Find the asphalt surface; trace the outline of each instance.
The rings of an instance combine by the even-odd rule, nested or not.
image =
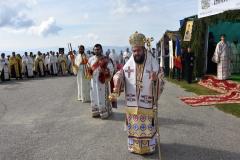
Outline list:
[[[91,118],[91,109],[89,103],[82,103],[76,100],[76,81],[75,77],[55,77],[30,80],[13,81],[0,84],[0,160],[130,160],[157,159],[157,154],[142,156],[129,153],[127,149],[127,136],[124,130],[124,101],[122,96],[119,100],[119,109],[114,111],[113,115],[107,120],[103,120],[96,118]],[[184,90],[173,84],[167,83],[164,92],[159,101],[160,107],[159,118],[161,138],[161,149],[163,160],[240,160],[240,119],[228,114],[226,114],[213,107],[202,107],[192,108],[182,103],[177,97],[180,96],[189,96],[194,94],[185,92]]]

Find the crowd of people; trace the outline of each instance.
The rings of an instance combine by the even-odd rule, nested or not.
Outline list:
[[[43,77],[48,76],[57,76],[74,75],[74,65],[75,57],[77,57],[77,53],[75,50],[70,52],[66,55],[63,50],[59,50],[59,52],[50,51],[46,53],[41,53],[40,51],[36,54],[25,52],[24,55],[17,54],[14,52],[12,52],[11,56],[1,52],[0,63],[0,81],[8,81],[14,78],[17,80],[25,78]],[[119,56],[118,56],[113,48],[112,53],[109,49],[106,53],[106,56],[110,56],[115,63],[117,67],[120,67],[128,60],[131,55],[128,48],[125,52],[121,52]],[[90,57],[94,55],[95,52],[87,51],[86,56]]]
[[[16,78],[17,80],[25,78],[32,78],[36,77],[53,76],[62,75],[73,74],[72,67],[72,61],[70,58],[70,52],[67,56],[63,54],[65,53],[64,52],[56,53],[52,51],[45,53],[47,54],[39,52],[35,56],[31,51],[29,55],[26,51],[23,56],[14,52],[12,52],[12,55],[7,56],[3,53],[1,54],[0,63],[1,81],[5,81],[9,80],[13,78]]]
[[[75,65],[77,72],[78,94],[77,99],[83,103],[90,103],[92,116],[94,118],[107,119],[112,113],[112,108],[117,108],[117,99],[120,95],[122,91],[125,91],[126,111],[126,128],[128,135],[128,151],[139,154],[146,154],[155,152],[156,148],[160,144],[159,139],[157,111],[158,106],[157,104],[158,98],[162,92],[164,84],[163,78],[164,74],[157,61],[152,55],[152,51],[150,48],[146,48],[146,37],[142,34],[137,32],[130,36],[129,42],[132,48],[132,54],[124,59],[125,56],[118,57],[114,52],[107,51],[106,55],[103,54],[103,49],[101,44],[96,44],[93,49],[94,56],[89,57],[86,55],[84,46],[79,46],[79,53],[76,58]],[[130,54],[128,49],[124,55]]]
[[[86,53],[84,45],[80,45],[78,53],[70,52],[66,55],[61,51],[58,53],[50,52],[43,55],[40,51],[35,57],[32,52],[28,55],[27,51],[22,57],[18,54],[17,55],[13,52],[11,57],[5,57],[5,53],[1,54],[1,78],[3,81],[12,78],[20,79],[24,77],[31,78],[37,76],[53,76],[70,74],[77,75],[77,85],[78,91],[77,100],[83,103],[90,103],[92,117],[95,118],[107,119],[112,113],[112,108],[117,108],[117,99],[121,92],[125,91],[126,109],[126,125],[128,136],[128,151],[139,154],[144,154],[153,153],[159,143],[158,120],[158,116],[157,112],[158,108],[158,98],[162,92],[164,84],[163,78],[164,74],[157,61],[153,56],[153,52],[147,43],[145,35],[136,32],[128,38],[132,50],[131,54],[128,48],[124,53],[116,54],[114,49],[113,51],[108,50],[104,56],[102,44],[95,44],[92,52]]]

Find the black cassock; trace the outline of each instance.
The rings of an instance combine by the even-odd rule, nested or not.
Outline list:
[[[192,83],[193,76],[193,72],[195,59],[194,53],[190,52],[191,53],[185,53],[184,56],[184,75],[185,79],[188,83]]]

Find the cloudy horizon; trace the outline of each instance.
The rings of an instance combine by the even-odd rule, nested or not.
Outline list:
[[[158,41],[166,30],[178,30],[179,26],[179,20],[189,16],[197,14],[197,0],[186,3],[185,0],[174,1],[160,0],[98,0],[80,1],[72,0],[65,0],[61,1],[53,0],[6,0],[0,2],[0,33],[1,37],[0,42],[0,50],[23,50],[35,48],[50,48],[56,46],[62,46],[66,47],[67,43],[71,42],[74,47],[80,44],[90,47],[99,42],[105,46],[128,46],[128,38],[133,32],[138,31],[144,33],[146,36],[155,38],[155,42]]]

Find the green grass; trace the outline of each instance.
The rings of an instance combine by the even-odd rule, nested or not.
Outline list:
[[[219,104],[215,106],[220,110],[225,111],[223,112],[229,113],[238,117],[240,117],[240,104]]]
[[[234,74],[236,75],[232,75],[230,78],[230,80],[240,82],[240,74]]]
[[[173,79],[167,78],[168,81],[176,84],[185,89],[186,91],[196,93],[198,95],[214,95],[219,94],[219,93],[204,87],[199,85],[200,84],[195,83],[189,84],[185,81],[180,81]]]
[[[196,93],[198,95],[214,95],[219,94],[219,93],[204,87],[199,85],[200,84],[195,83],[189,84],[185,81],[180,81],[168,78],[167,79],[168,81],[178,85],[187,91],[190,92]],[[240,104],[217,104],[216,107],[220,110],[226,113],[229,113],[238,117],[240,117]]]

